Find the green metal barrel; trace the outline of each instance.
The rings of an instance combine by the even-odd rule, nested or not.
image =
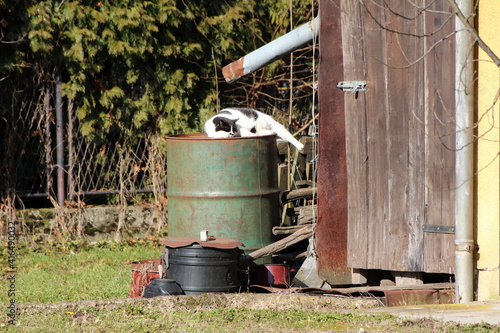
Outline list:
[[[188,134],[167,137],[168,189],[168,235],[176,237],[199,237],[200,230],[208,230],[210,235],[238,240],[244,244],[246,251],[272,244],[272,228],[279,220],[279,189],[277,183],[277,155],[276,136],[217,139],[208,138],[205,134]]]

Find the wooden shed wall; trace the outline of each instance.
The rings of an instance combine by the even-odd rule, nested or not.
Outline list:
[[[452,226],[454,222],[454,94],[454,28],[453,17],[445,0],[431,1],[368,0],[364,1],[321,1],[320,12],[327,7],[340,11],[341,19],[341,46],[343,62],[343,81],[361,80],[367,82],[367,91],[357,93],[343,92],[348,196],[347,205],[347,266],[352,268],[418,272],[452,273],[454,269],[453,234],[424,232],[424,225]],[[332,39],[335,35],[322,33],[320,37],[321,56],[320,69],[320,171],[339,162],[331,162],[336,156],[323,156],[321,146],[328,143],[324,136],[336,136],[335,132],[328,133],[321,128],[329,121],[340,121],[330,118],[332,105],[321,100],[336,86],[322,86],[321,72],[333,65],[328,63],[330,57],[323,57],[325,48],[331,52],[332,47],[323,45],[340,42]],[[321,219],[321,187],[325,173],[319,172],[320,214]],[[319,221],[317,234],[321,235],[327,224]],[[328,245],[319,241],[318,248]]]

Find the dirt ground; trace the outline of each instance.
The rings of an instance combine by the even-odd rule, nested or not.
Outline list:
[[[232,308],[267,309],[273,309],[280,310],[294,308],[304,308],[320,312],[326,312],[342,310],[364,309],[377,307],[381,305],[380,301],[374,298],[314,295],[294,293],[282,293],[264,294],[250,293],[228,294],[215,294],[210,294],[157,297],[148,299],[142,298],[113,299],[103,300],[86,300],[77,302],[39,303],[25,303],[20,306],[20,314],[50,314],[62,311],[69,311],[74,312],[87,309],[112,310],[127,304],[140,304],[144,307],[154,307],[166,312],[197,309],[201,311],[211,310],[223,307]]]
[[[103,332],[115,331],[180,332],[266,332],[271,331],[294,332],[382,332],[386,333],[443,332],[500,332],[500,326],[484,321],[466,324],[460,320],[456,321],[446,315],[448,310],[457,306],[447,305],[419,306],[427,310],[423,316],[418,316],[418,309],[412,306],[398,307],[408,312],[397,313],[398,308],[384,307],[380,299],[373,297],[357,297],[292,293],[248,293],[212,294],[155,297],[150,299],[138,298],[95,300],[86,300],[75,302],[41,303],[25,303],[19,305],[19,318],[23,318],[17,326],[7,327],[7,332],[17,332],[20,326],[26,332],[37,332],[51,330],[58,331]],[[473,308],[461,309],[470,317],[474,317]],[[437,312],[442,317],[434,317]],[[0,324],[2,328],[8,325]]]

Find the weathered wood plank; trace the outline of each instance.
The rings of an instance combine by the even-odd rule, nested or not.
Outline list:
[[[297,231],[302,229],[305,226],[303,225],[295,225],[293,226],[277,226],[272,228],[272,231],[273,235],[288,235],[292,234]]]
[[[410,142],[414,142],[418,138],[410,137],[409,120],[413,114],[416,101],[423,90],[423,74],[421,62],[412,63],[418,58],[422,51],[422,39],[411,36],[423,33],[422,15],[413,20],[407,20],[415,11],[415,3],[404,2],[392,0],[385,3],[391,10],[391,14],[386,14],[385,25],[389,31],[387,33],[387,81],[386,86],[388,98],[387,139],[388,144],[387,177],[388,181],[386,199],[389,204],[385,225],[388,240],[385,254],[387,261],[384,268],[400,271],[421,271],[423,267],[423,258],[422,237],[415,237],[422,234],[422,220],[410,220],[407,203],[414,200],[409,194],[414,194],[419,182],[410,182],[408,174],[413,168],[425,163],[425,159],[418,161],[416,166],[409,164]],[[401,34],[389,32],[398,30]],[[410,247],[414,252],[409,252]]]
[[[342,25],[343,78],[337,81],[363,80],[367,81],[367,91],[356,94],[344,94],[348,183],[348,264],[355,269],[377,269],[406,272],[438,272],[445,273],[452,272],[453,262],[452,235],[423,234],[423,223],[453,225],[454,185],[453,137],[454,83],[454,65],[443,66],[442,59],[453,59],[453,40],[451,36],[454,28],[446,1],[439,1],[429,4],[421,0],[403,2],[395,0],[362,2],[341,0]],[[319,182],[319,210],[318,230],[322,229],[323,218],[322,199],[332,193],[321,189],[323,177]],[[334,128],[330,114],[320,120],[320,139],[322,128]],[[323,170],[321,160],[331,163],[332,159],[323,157],[322,144],[332,145],[331,141],[325,142],[320,141],[320,175]],[[331,70],[324,73],[326,85],[334,84]],[[329,54],[323,59],[323,67],[332,65],[333,56]],[[323,99],[330,113],[334,102],[330,96]],[[332,38],[327,37],[329,46],[325,52],[335,52]],[[331,94],[333,90],[325,88],[319,79],[323,94]],[[328,10],[338,5],[338,1],[327,4]],[[323,31],[331,31],[332,27],[324,26]],[[325,154],[331,154],[333,150],[325,149]],[[429,8],[421,13],[417,8]],[[325,181],[324,186],[333,186]]]
[[[361,269],[353,269],[352,272],[352,283],[355,284],[366,284],[368,281],[368,271]]]
[[[435,32],[432,36],[426,39],[426,46],[429,50],[436,42],[440,42],[429,54],[425,59],[426,72],[429,79],[427,83],[426,134],[426,161],[425,178],[426,192],[425,199],[427,224],[444,225],[450,226],[454,224],[454,190],[455,185],[454,170],[454,105],[454,74],[455,65],[442,66],[442,59],[454,59],[454,45],[453,38],[443,39],[454,31],[454,24],[448,13],[450,8],[443,2],[435,2],[432,7],[433,11],[426,23],[427,32]],[[424,233],[425,271],[434,272],[453,273],[454,267],[453,235]]]
[[[423,271],[425,264],[425,249],[423,243],[423,233],[422,229],[425,221],[425,132],[424,122],[425,116],[426,83],[425,66],[423,61],[419,61],[408,69],[408,75],[413,78],[410,82],[410,88],[413,88],[412,98],[409,98],[407,102],[409,111],[407,116],[409,141],[408,142],[408,171],[406,176],[408,181],[408,188],[406,192],[405,208],[406,210],[406,219],[408,227],[407,248],[407,257],[406,262],[408,267],[407,271]],[[425,46],[425,41],[420,38],[411,38],[408,47],[411,51],[411,58],[407,62],[415,61],[426,51]],[[409,32],[416,35],[425,31],[425,17],[422,17],[417,20]],[[406,12],[411,12],[415,8],[409,7]]]
[[[366,122],[367,126],[367,169],[368,221],[367,229],[370,240],[368,244],[367,255],[367,261],[372,269],[382,269],[386,268],[385,262],[387,259],[385,255],[389,245],[389,235],[386,226],[386,219],[391,204],[387,200],[388,194],[387,181],[388,157],[389,147],[386,139],[388,114],[387,87],[387,67],[382,64],[388,62],[386,48],[380,46],[387,45],[387,33],[376,22],[384,22],[384,12],[378,3],[370,2],[364,2],[363,13],[363,21],[366,56],[366,79],[368,83],[372,82],[366,96],[368,109]]]
[[[366,92],[361,92],[357,94],[344,93],[345,99],[346,146],[348,181],[348,265],[351,267],[368,268],[367,256],[369,242],[371,238],[368,233],[367,168],[368,155],[367,148],[366,113],[367,105],[366,94],[371,94],[371,85]],[[342,2],[342,27],[345,80],[365,80],[366,63],[363,51],[365,49],[364,42],[364,34],[361,13],[361,2],[347,0]]]
[[[300,189],[283,192],[282,197],[282,201],[284,204],[294,200],[307,198],[311,198],[316,195],[317,191],[317,189],[313,187],[310,187],[306,188],[300,188]]]
[[[312,154],[313,142],[314,137],[307,136],[303,136],[297,139],[302,143],[304,144],[304,148],[299,153],[305,155]],[[292,153],[293,153],[297,150],[292,146],[288,144],[289,143],[281,139],[277,139],[278,154],[281,155],[287,155],[288,153],[288,148],[290,148]]]
[[[250,261],[266,256],[271,255],[275,253],[285,249],[306,239],[309,239],[313,234],[313,226],[304,226],[299,230],[295,232],[291,235],[287,237],[273,243],[267,246],[261,248],[248,254],[248,255],[241,259],[241,261]]]
[[[341,10],[341,0],[320,0],[320,17],[321,23],[319,35],[321,39],[320,50],[319,93],[319,139],[318,156],[322,156],[318,162],[318,218],[316,235],[318,275],[332,284],[349,283],[351,278],[351,273],[347,266],[347,176],[345,138],[344,93],[336,87],[337,83],[344,80],[343,69]]]
[[[281,191],[286,191],[288,188],[288,165],[284,164],[279,164],[278,167],[278,187],[279,187]]]
[[[307,162],[305,168],[306,166],[305,173],[305,178],[306,180],[311,182],[315,182],[316,174],[316,162]]]
[[[452,221],[449,212],[453,212],[453,197],[446,185],[453,184],[453,159],[444,151],[443,137],[453,143],[452,137],[444,134],[453,132],[452,121],[442,124],[436,131],[437,118],[450,120],[444,113],[453,110],[453,90],[449,84],[453,79],[453,71],[442,73],[440,59],[453,59],[453,54],[449,50],[439,51],[437,47],[429,56],[419,59],[432,45],[451,32],[445,29],[432,38],[420,38],[416,36],[436,32],[447,18],[446,8],[436,2],[425,15],[416,15],[415,7],[424,2],[404,2],[391,0],[383,2],[342,2],[345,80],[365,78],[367,82],[367,91],[358,95],[366,97],[361,106],[358,99],[345,97],[346,116],[349,183],[349,265],[355,268],[414,271],[448,272],[439,268],[428,270],[432,267],[443,267],[443,261],[452,264],[453,260],[439,258],[441,252],[452,253],[447,246],[447,236],[423,235],[422,227],[430,218],[435,221]],[[426,184],[437,184],[436,188],[426,190]],[[356,110],[363,110],[366,114],[360,114]],[[442,20],[436,20],[434,16],[440,16]],[[452,44],[449,38],[446,47]],[[431,120],[431,127],[426,123]]]
[[[396,286],[401,287],[407,286],[422,285],[423,283],[423,274],[420,272],[394,272]]]
[[[272,257],[275,262],[282,262],[302,259],[307,257],[309,253],[309,251],[299,251],[295,252],[282,254],[278,254]]]
[[[297,225],[300,225],[310,223],[315,223],[317,220],[317,205],[307,205],[309,206],[304,206],[291,208],[287,209],[287,215],[294,217],[297,217]]]

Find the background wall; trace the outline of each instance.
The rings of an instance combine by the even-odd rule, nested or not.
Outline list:
[[[478,67],[479,72],[478,89],[478,132],[479,138],[477,146],[477,168],[478,172],[477,185],[477,242],[479,246],[477,267],[478,271],[478,300],[493,299],[500,299],[500,276],[499,272],[500,260],[500,181],[499,177],[500,171],[500,160],[499,156],[500,144],[500,111],[500,103],[498,99],[500,91],[500,70],[482,50],[480,49]],[[500,8],[497,0],[484,0],[479,2],[479,33],[481,37],[497,55],[500,55],[500,40],[497,36],[500,32]]]

